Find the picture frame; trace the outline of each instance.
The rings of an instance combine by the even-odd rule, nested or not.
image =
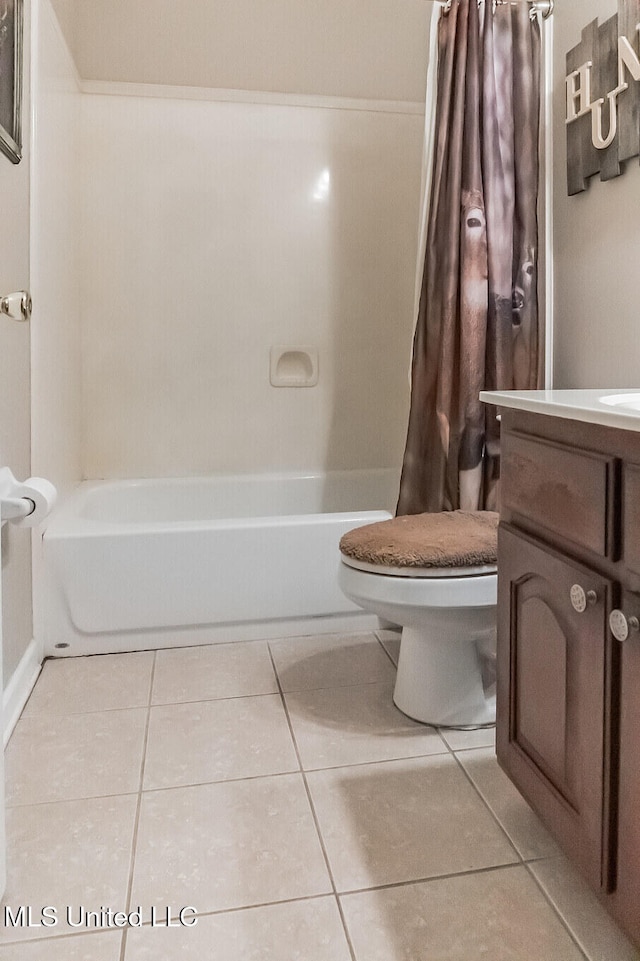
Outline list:
[[[0,150],[16,165],[22,158],[22,143],[21,120],[22,96],[23,34],[23,0],[0,0]]]

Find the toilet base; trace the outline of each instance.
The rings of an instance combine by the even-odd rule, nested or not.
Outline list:
[[[459,636],[447,636],[447,630],[440,630],[427,637],[420,630],[410,627],[403,627],[398,668],[393,701],[403,713],[420,722],[435,726],[471,726],[495,723],[495,692],[486,697],[483,683],[481,662],[478,646],[487,639],[476,637],[462,641]]]

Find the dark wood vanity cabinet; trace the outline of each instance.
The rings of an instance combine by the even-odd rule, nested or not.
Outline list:
[[[636,943],[640,944],[640,434],[521,411],[502,411],[502,499],[499,537],[497,750],[499,762],[604,903]],[[630,633],[624,643],[615,638],[608,623],[613,610]]]

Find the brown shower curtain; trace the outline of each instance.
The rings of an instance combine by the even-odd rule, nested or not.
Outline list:
[[[458,509],[498,509],[499,429],[495,410],[482,405],[477,396],[482,389],[525,389],[538,387],[540,364],[537,288],[537,231],[540,30],[528,3],[478,4],[477,0],[455,0],[439,19],[439,52],[435,144],[426,255],[413,352],[411,408],[397,514]]]

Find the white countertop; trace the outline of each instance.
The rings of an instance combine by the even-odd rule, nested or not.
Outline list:
[[[546,390],[481,392],[480,397],[481,401],[503,408],[509,408],[629,430],[640,431],[640,389],[592,389],[588,390]],[[607,403],[603,398],[619,399],[619,403]],[[637,409],[631,408],[632,404],[637,404]]]

